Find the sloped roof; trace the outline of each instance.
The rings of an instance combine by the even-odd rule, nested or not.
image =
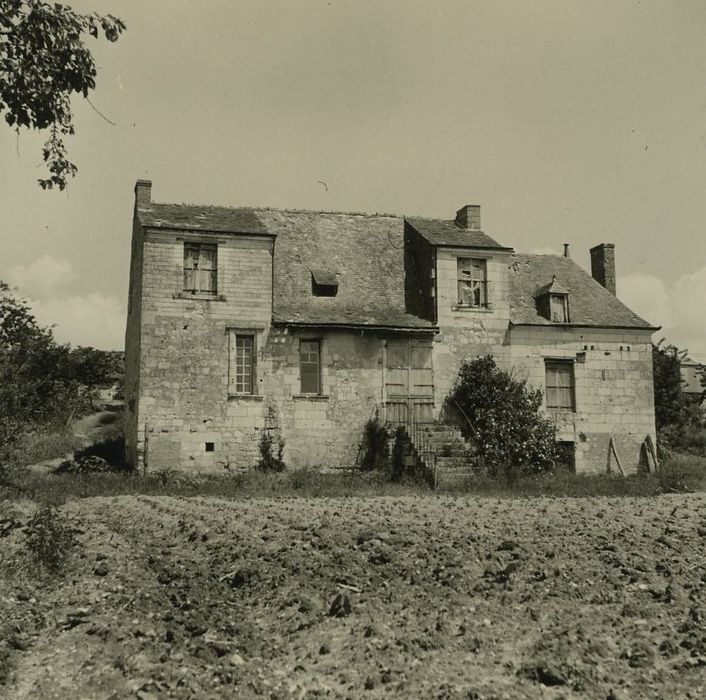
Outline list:
[[[249,208],[236,208],[217,206],[208,206],[184,204],[172,204],[152,203],[147,207],[142,207],[137,210],[142,226],[172,229],[199,230],[212,232],[235,233],[248,233],[260,235],[272,235],[256,214],[256,210]]]
[[[568,289],[560,284],[557,280],[555,275],[552,275],[552,279],[550,282],[539,289],[534,297],[538,297],[548,293],[565,295],[569,293]]]
[[[489,236],[479,229],[467,229],[460,226],[454,221],[418,218],[406,218],[407,222],[432,245],[438,246],[483,248],[505,250],[510,250],[502,246]]]
[[[273,321],[317,325],[359,326],[425,330],[436,328],[431,322],[407,312],[405,308],[404,219],[396,216],[285,210],[217,207],[152,203],[149,207],[137,209],[142,225],[158,228],[257,234],[275,236],[273,272]],[[337,296],[313,296],[311,283],[313,270],[338,284]]]
[[[571,259],[562,256],[514,254],[509,257],[510,298],[511,308],[510,315],[512,324],[556,325],[537,312],[536,299],[541,290],[556,277],[557,283],[568,291],[571,323],[561,325],[657,329],[633,312],[616,297],[597,282]]]

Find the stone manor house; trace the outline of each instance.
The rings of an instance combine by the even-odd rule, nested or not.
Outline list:
[[[655,440],[651,340],[655,329],[616,299],[614,245],[606,243],[591,248],[591,276],[572,260],[566,245],[564,255],[527,255],[501,244],[482,231],[479,205],[464,205],[450,221],[382,215],[164,204],[151,201],[151,181],[136,183],[126,341],[126,446],[129,464],[149,470],[173,467],[202,471],[243,470],[254,466],[263,429],[285,440],[284,458],[289,467],[346,468],[355,465],[365,424],[372,416],[411,428],[444,420],[443,405],[463,360],[491,353],[501,367],[512,369],[545,391],[545,409],[573,454],[576,472],[604,471],[618,460],[625,472],[637,470],[647,436]]]

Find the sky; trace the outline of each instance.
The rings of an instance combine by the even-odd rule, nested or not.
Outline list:
[[[706,2],[693,1],[449,0],[329,0],[192,1],[80,0],[69,5],[122,17],[128,29],[116,44],[91,39],[100,73],[91,106],[77,96],[73,101],[77,134],[66,142],[79,171],[65,193],[40,190],[42,134],[0,127],[0,202],[2,241],[0,276],[29,300],[40,323],[53,325],[58,341],[121,350],[124,340],[134,182],[141,178],[152,179],[154,201],[391,213],[452,219],[462,204],[481,204],[483,229],[496,240],[521,252],[561,253],[567,241],[577,263],[590,270],[589,247],[602,242],[615,243],[618,296],[644,318],[663,329],[654,335],[689,350],[693,358],[706,361],[706,41]]]

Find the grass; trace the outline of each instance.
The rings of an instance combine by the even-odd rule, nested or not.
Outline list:
[[[28,498],[45,503],[56,504],[77,498],[128,495],[201,496],[234,499],[260,497],[338,497],[429,496],[433,493],[425,483],[410,481],[391,483],[379,472],[367,473],[344,471],[337,473],[322,473],[312,470],[301,470],[276,473],[247,472],[242,474],[215,476],[196,476],[176,470],[168,470],[143,476],[127,473],[75,474],[47,475],[26,471],[17,474],[12,485],[0,487],[0,498]],[[657,474],[623,477],[602,474],[577,475],[559,473],[509,480],[481,476],[475,477],[452,492],[457,494],[514,498],[543,496],[564,497],[620,496],[649,497],[664,493],[706,490],[706,459],[692,456],[680,455],[665,463]]]

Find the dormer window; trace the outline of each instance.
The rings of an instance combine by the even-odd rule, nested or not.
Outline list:
[[[551,322],[566,323],[569,321],[568,310],[568,295],[558,294],[550,294],[550,302]]]
[[[312,294],[315,296],[332,297],[337,295],[338,289],[338,282],[336,273],[324,270],[311,270],[312,280]]]
[[[536,296],[537,307],[540,314],[553,323],[570,323],[569,304],[569,291],[565,288],[557,281],[556,276],[553,276],[552,281],[540,289]]]
[[[457,265],[458,306],[473,307],[488,307],[487,273],[486,260],[477,258],[457,258]]]

